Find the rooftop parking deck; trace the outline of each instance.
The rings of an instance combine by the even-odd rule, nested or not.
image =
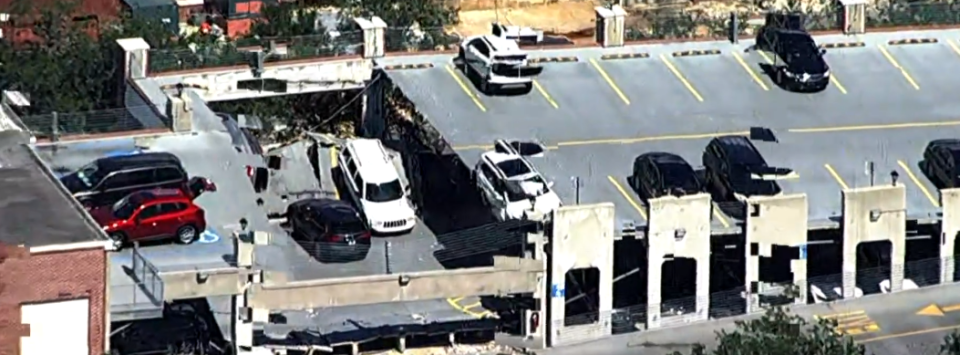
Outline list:
[[[555,185],[565,202],[572,203],[575,193],[570,178],[581,177],[580,201],[584,203],[614,201],[620,221],[644,221],[643,205],[625,182],[635,157],[649,151],[670,151],[685,157],[696,168],[700,166],[702,150],[711,137],[728,134],[747,134],[751,127],[771,128],[779,142],[755,142],[770,164],[795,169],[798,177],[780,182],[785,193],[805,193],[809,195],[811,223],[830,223],[841,211],[840,189],[870,185],[864,163],[875,162],[875,184],[890,184],[890,171],[897,171],[908,192],[908,214],[915,219],[938,216],[938,192],[918,168],[924,146],[932,139],[954,137],[960,132],[959,105],[949,96],[960,72],[959,31],[876,34],[862,39],[863,47],[829,48],[826,58],[831,67],[831,86],[819,93],[798,93],[782,90],[769,73],[770,54],[752,50],[752,41],[664,44],[601,49],[597,48],[531,51],[531,57],[577,57],[576,62],[544,63],[545,70],[527,94],[489,96],[478,93],[477,85],[450,63],[450,54],[415,58],[435,65],[430,69],[388,70],[389,76],[470,165],[496,139],[535,139],[547,145],[549,152],[534,162]],[[720,201],[714,227],[736,225],[739,210]],[[893,45],[888,41],[910,36],[936,39],[938,43]],[[858,41],[853,37],[829,36],[817,38],[820,44]],[[675,51],[718,50],[718,55],[675,56]],[[605,55],[615,53],[646,53],[646,58],[608,59]],[[415,60],[408,57],[382,59],[382,65]]]

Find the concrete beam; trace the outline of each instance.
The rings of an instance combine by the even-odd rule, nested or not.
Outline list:
[[[800,247],[800,259],[791,261],[794,285],[801,285],[807,275],[806,248],[808,228],[808,203],[806,194],[794,194],[792,195],[764,196],[749,197],[745,202],[745,255],[746,263],[745,278],[748,297],[746,308],[748,313],[759,311],[761,306],[759,296],[765,293],[765,287],[774,290],[782,287],[760,283],[760,272],[759,263],[761,257],[771,257],[772,246],[776,245],[794,247]],[[801,287],[796,303],[806,303],[807,287]]]
[[[696,280],[688,280],[696,283],[696,312],[670,319],[683,322],[707,320],[709,305],[710,258],[712,202],[709,193],[678,197],[669,196],[649,200],[648,247],[647,328],[651,329],[663,326],[664,321],[661,316],[662,291],[661,284],[663,277],[661,267],[670,257],[679,258],[690,258],[696,260]],[[671,278],[675,275],[665,275]]]
[[[940,197],[942,208],[940,251],[941,263],[941,275],[940,280],[941,284],[951,283],[954,282],[954,268],[955,262],[954,257],[955,245],[957,237],[960,233],[960,188],[947,189],[940,190]]]
[[[857,248],[860,243],[887,240],[891,242],[891,271],[890,280],[892,293],[902,289],[903,267],[905,260],[906,206],[906,196],[904,184],[893,185],[866,187],[842,191],[843,201],[843,292],[844,298],[853,298],[856,284],[856,270]]]
[[[275,310],[299,310],[326,307],[449,298],[470,295],[497,295],[534,292],[544,272],[542,261],[507,257],[494,257],[494,267],[433,271],[403,274],[375,275],[360,277],[284,282],[277,282],[277,274],[264,272],[264,284],[254,283],[248,289],[248,307]]]
[[[240,294],[250,275],[257,272],[248,270],[233,268],[225,268],[221,269],[193,270],[187,271],[167,272],[159,273],[164,285],[163,295],[164,301],[170,301],[183,299],[200,298],[215,296],[223,296]]]

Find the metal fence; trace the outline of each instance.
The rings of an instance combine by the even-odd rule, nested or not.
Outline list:
[[[387,52],[407,52],[440,51],[455,49],[462,38],[458,35],[449,33],[439,26],[432,28],[387,28],[384,34],[385,48]]]
[[[128,284],[111,285],[111,311],[117,315],[118,320],[133,320],[141,318],[153,318],[158,317],[163,313],[164,295],[164,285],[158,269],[140,253],[136,245],[131,252],[131,266],[128,272],[133,282]]]
[[[930,258],[893,266],[858,270],[854,275],[836,274],[815,277],[798,282],[795,286],[809,290],[807,304],[821,304],[835,302],[841,300],[843,277],[851,277],[855,280],[857,297],[864,295],[889,292],[890,274],[901,274],[904,278],[904,291],[914,286],[925,287],[939,284],[941,258]],[[611,322],[613,334],[641,331],[646,329],[647,315],[650,310],[659,308],[661,314],[660,321],[661,327],[677,326],[689,323],[691,318],[686,316],[696,309],[697,296],[666,300],[659,304],[640,304],[625,306],[615,306],[613,311],[605,312],[592,312],[569,316],[556,326],[564,326],[589,324],[601,321]],[[747,308],[745,286],[731,289],[713,293],[709,297],[709,305],[708,318],[713,319],[723,318],[747,314]],[[760,296],[761,303],[768,306],[778,304],[784,305],[792,301],[772,293],[765,294],[761,289]],[[575,329],[561,335],[561,338],[578,339],[583,336]],[[785,283],[773,288],[784,289],[792,283]],[[957,270],[950,270],[956,280]],[[754,313],[761,313],[763,309],[757,309]]]
[[[59,113],[55,112],[50,114],[23,116],[21,119],[25,126],[39,139],[50,139],[57,140],[63,136],[72,135],[99,134],[144,129],[142,123],[131,113],[129,109],[153,109],[149,107],[139,107],[135,108],[122,108],[83,112],[69,113]]]
[[[680,39],[727,39],[731,33],[731,13],[701,10],[692,10],[677,6],[672,6],[649,10],[631,11],[625,19],[625,39],[634,41],[641,40]],[[879,5],[868,5],[866,12],[866,27],[872,28],[944,25],[960,25],[960,4],[943,2],[923,3],[912,3],[900,1]],[[810,31],[819,31],[842,30],[842,7],[835,2],[825,2],[818,6],[800,11],[805,15],[806,29]],[[751,36],[762,21],[754,22],[750,19],[761,19],[765,16],[763,10],[737,10],[736,16],[738,36]],[[751,26],[750,22],[758,25]]]
[[[226,42],[204,45],[196,45],[191,48],[167,50],[161,49],[151,50],[148,57],[148,72],[153,73],[243,65],[251,65],[257,60],[255,53],[266,50],[272,42],[276,46],[277,52],[264,58],[264,62],[271,62],[315,58],[323,58],[362,54],[363,31],[344,31],[305,36],[287,37],[253,38],[240,39],[234,42]]]

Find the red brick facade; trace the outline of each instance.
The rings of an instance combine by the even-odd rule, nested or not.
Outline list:
[[[29,335],[29,327],[21,325],[20,304],[83,298],[89,298],[89,355],[100,355],[104,354],[104,338],[109,326],[106,322],[105,312],[109,306],[105,301],[107,282],[106,276],[107,258],[106,251],[102,249],[93,249],[25,255],[25,253],[12,250],[22,248],[5,248],[0,244],[0,355],[19,355],[19,337]]]

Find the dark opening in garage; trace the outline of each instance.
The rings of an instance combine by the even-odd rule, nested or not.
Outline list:
[[[939,229],[932,226],[920,228],[912,231],[908,224],[908,232],[906,244],[906,249],[904,273],[905,280],[904,285],[905,289],[913,287],[915,285],[919,287],[936,284],[940,282],[940,234]]]
[[[614,245],[614,273],[613,298],[613,307],[617,309],[641,305],[646,302],[648,262],[643,240],[629,239],[617,240]]]
[[[564,326],[582,325],[587,324],[599,322],[599,296],[597,292],[599,285],[600,273],[598,268],[584,268],[580,269],[572,269],[565,274],[565,291]]]
[[[745,309],[744,300],[741,296],[745,286],[745,264],[744,235],[728,235],[718,238],[714,238],[711,243],[710,274],[710,317],[721,317],[742,314]]]
[[[890,241],[876,241],[872,242],[861,242],[857,247],[856,272],[857,287],[861,289],[863,294],[873,294],[881,292],[882,283],[890,283],[890,273],[893,267],[890,256],[892,245]]]
[[[694,312],[696,308],[696,260],[691,258],[674,258],[663,263],[661,281],[661,311],[662,317],[666,317]]]

